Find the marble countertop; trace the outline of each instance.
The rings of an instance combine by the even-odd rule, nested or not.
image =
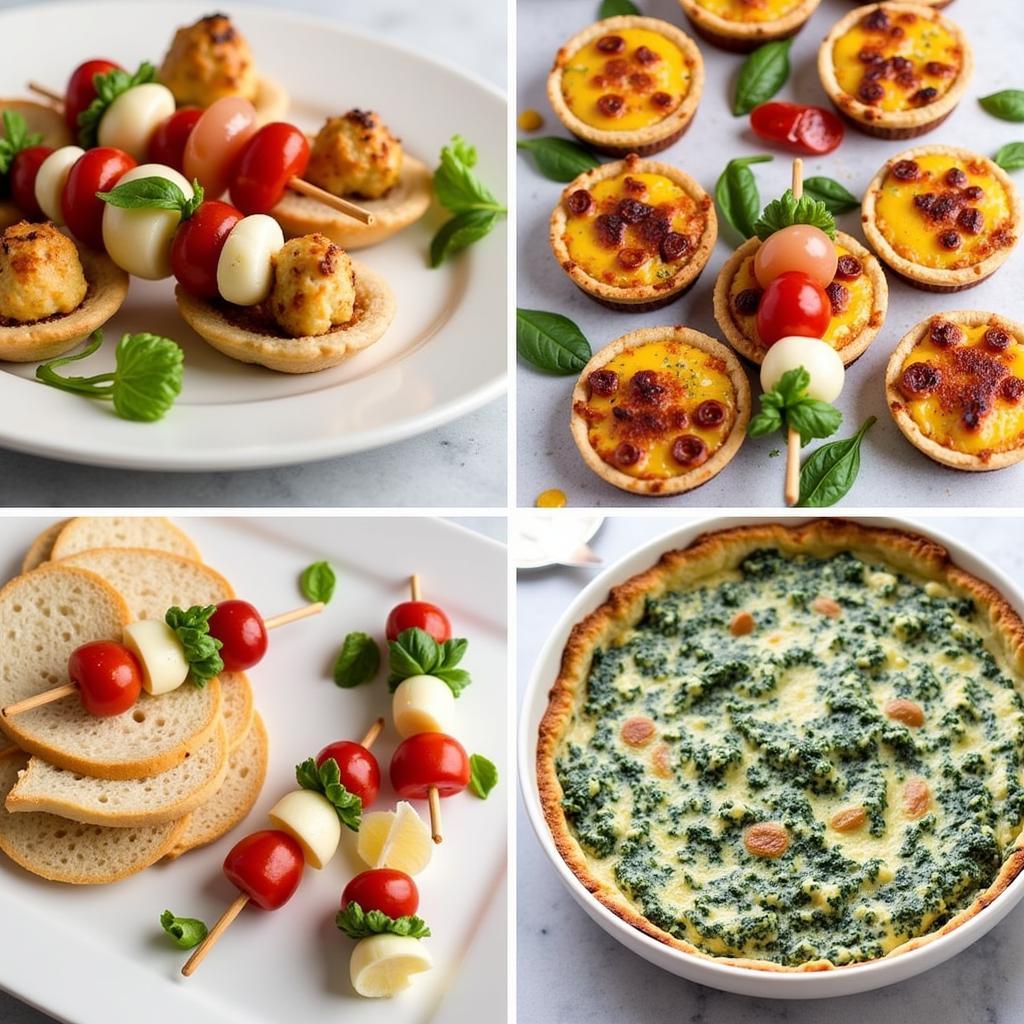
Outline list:
[[[507,412],[503,398],[433,431],[378,450],[299,466],[229,473],[158,474],[80,466],[0,449],[0,504],[12,507],[202,506],[260,507],[317,506],[366,507],[395,506],[504,506],[506,490]],[[506,27],[504,3],[449,0],[428,6],[408,0],[294,0],[257,3],[333,19],[409,46],[462,68],[506,90]],[[18,5],[25,0],[0,0],[0,10]]]
[[[779,1021],[788,1024],[862,1024],[873,1021],[899,1021],[903,1024],[1015,1024],[1024,1019],[1024,975],[1019,968],[1019,951],[1024,945],[1024,908],[1018,907],[988,934],[955,958],[907,982],[871,993],[828,1001],[782,1001],[745,998],[696,985],[659,970],[624,948],[587,917],[562,885],[536,839],[520,800],[518,815],[517,889],[518,1018],[531,1024],[610,1024],[624,1020],[685,1021],[691,1024],[762,1024]],[[517,626],[520,703],[536,657],[553,624],[593,573],[578,568],[519,573]],[[979,556],[995,560],[1015,580],[1024,573],[1024,553],[1017,542],[1021,523],[1010,518],[921,518],[919,522],[971,546]],[[682,515],[677,520],[651,517],[607,519],[591,545],[608,564],[686,520]]]

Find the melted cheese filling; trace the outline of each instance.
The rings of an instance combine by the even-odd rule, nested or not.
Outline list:
[[[743,23],[761,23],[776,20],[788,14],[800,6],[803,0],[698,0],[698,6],[725,20]]]

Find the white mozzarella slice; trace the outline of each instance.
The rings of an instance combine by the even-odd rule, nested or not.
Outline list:
[[[176,106],[174,96],[167,87],[158,83],[145,83],[130,88],[115,99],[104,113],[99,125],[97,136],[100,145],[120,149],[140,161],[146,158],[150,141],[158,126],[175,112]]]
[[[274,826],[292,835],[302,848],[307,862],[312,868],[321,869],[330,861],[337,849],[341,836],[341,825],[335,808],[324,796],[311,790],[301,789],[285,794],[269,812],[270,821]]]
[[[61,202],[64,189],[70,169],[84,153],[83,149],[77,146],[65,146],[57,149],[46,158],[39,167],[34,188],[36,201],[47,218],[59,226],[65,223],[62,215]]]
[[[136,654],[143,671],[143,687],[148,693],[156,695],[165,693],[175,689],[184,683],[189,673],[189,667],[182,645],[173,629],[163,621],[156,619],[135,621],[124,628],[123,643]]]
[[[384,933],[361,939],[354,947],[350,961],[350,978],[355,991],[361,996],[375,998],[392,996],[409,987],[413,975],[427,971],[433,966],[432,958],[421,940],[406,936]]]
[[[837,351],[827,343],[819,339],[799,336],[788,336],[777,341],[769,347],[762,363],[760,377],[762,388],[766,391],[773,390],[787,371],[803,367],[811,377],[807,392],[809,397],[831,403],[840,395],[844,382],[845,372],[842,360]]]
[[[230,232],[221,251],[217,267],[217,286],[222,299],[237,305],[250,306],[264,301],[270,293],[273,283],[272,257],[284,244],[284,233],[277,221],[264,213],[243,217]]]
[[[450,734],[454,732],[455,698],[450,688],[442,680],[430,675],[420,675],[407,678],[396,688],[393,698],[392,710],[394,723],[399,735],[404,738],[423,732],[438,732]]]

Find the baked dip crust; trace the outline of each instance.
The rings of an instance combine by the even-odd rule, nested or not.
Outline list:
[[[709,10],[697,0],[679,0],[680,5],[695,30],[705,39],[714,45],[733,52],[748,52],[767,42],[789,38],[798,33],[819,5],[820,0],[798,0],[792,9],[777,17],[765,20],[737,20],[724,17]]]
[[[973,663],[978,658],[1007,682],[993,685],[993,690],[1007,705],[1002,720],[1013,716],[1018,733],[1022,706],[1020,677],[1024,671],[1024,627],[1017,613],[994,587],[956,567],[946,550],[935,542],[904,530],[872,528],[846,521],[820,519],[804,525],[765,524],[704,533],[685,549],[666,552],[654,566],[613,589],[605,602],[573,628],[563,652],[559,674],[551,690],[547,708],[539,727],[537,762],[538,787],[542,807],[557,850],[582,885],[604,907],[640,931],[679,951],[732,966],[771,972],[799,972],[843,969],[836,961],[819,955],[810,940],[800,941],[790,959],[798,962],[778,963],[786,957],[756,958],[727,951],[717,956],[657,924],[643,913],[638,900],[632,899],[616,883],[612,868],[612,853],[602,857],[588,854],[569,822],[562,801],[568,798],[559,779],[558,759],[588,697],[588,682],[593,667],[598,663],[648,615],[658,615],[659,601],[673,594],[684,597],[702,582],[724,573],[729,580],[739,578],[741,591],[748,573],[744,560],[753,559],[752,571],[760,565],[765,583],[761,590],[768,594],[776,565],[783,572],[801,556],[831,561],[831,573],[847,573],[847,588],[857,587],[860,580],[884,613],[887,601],[900,602],[908,595],[926,610],[933,602],[942,621],[969,622],[983,640],[982,654],[960,656]],[[874,950],[874,955],[854,955],[859,951],[847,949],[850,958],[844,962],[855,963],[906,953],[956,929],[994,901],[1024,867],[1024,855],[1018,823],[1001,822],[1001,861],[985,860],[986,870],[971,880],[977,885],[965,888],[960,903],[943,910],[944,904],[929,919],[923,905],[910,904],[911,918],[925,925],[926,930],[911,936],[899,930],[885,915],[884,903],[872,918],[870,911],[863,919],[870,935],[872,926],[891,939]],[[869,809],[871,813],[906,822],[905,835],[942,834],[934,819],[928,824],[932,812],[955,820],[954,812],[945,812],[936,797],[950,792],[941,787],[954,784],[933,778],[936,796],[930,794],[927,780],[913,777],[914,769],[908,769],[909,776],[902,795],[893,789],[891,807],[886,805],[884,784],[881,805]],[[798,884],[795,878],[789,892],[776,891],[773,904],[771,894],[762,890],[766,912],[777,906],[780,916],[796,912],[800,906],[807,908],[796,918],[827,933],[840,927],[830,916],[830,888],[808,877]],[[667,778],[675,769],[670,755],[660,759],[657,734],[631,726],[631,731],[623,730],[620,740],[606,734],[607,749],[613,750],[621,765],[641,764],[640,757],[649,758],[654,780]],[[917,718],[906,713],[909,701],[889,701],[883,719],[878,711],[832,708],[834,714],[865,714],[881,718],[876,728],[887,732],[887,743],[913,742],[913,730],[922,726]],[[781,843],[769,848],[751,826],[744,834],[748,857],[742,863],[751,872],[758,864],[771,866],[776,862],[770,858],[786,857],[784,828]],[[847,616],[854,625],[859,618],[857,603],[820,605],[821,595],[809,607],[822,618],[825,639],[839,630],[829,624]],[[632,849],[642,849],[643,838],[653,834],[645,823],[616,822],[617,810],[612,810],[613,839],[621,853],[624,842],[633,843]],[[856,815],[835,815],[824,829],[830,845],[847,851],[843,833],[850,832],[854,844],[856,829],[866,830],[863,817],[858,825]],[[605,778],[594,778],[588,787],[582,778],[569,777],[574,804],[594,800],[601,793],[607,801],[614,798],[604,791]],[[659,672],[648,672],[640,684],[640,699],[650,700],[649,707],[654,708],[665,679]],[[614,676],[609,690],[606,683],[595,698],[597,709],[614,707],[621,693],[627,701],[639,698],[616,687]],[[657,619],[668,637],[682,635],[685,655],[687,642],[693,638],[681,610],[681,620],[673,624],[671,617]],[[642,887],[658,877],[663,867],[657,861],[644,860],[640,872],[629,877]],[[872,884],[881,887],[892,878],[894,863],[871,863],[874,881],[867,884],[869,896]],[[968,802],[976,784],[955,767],[954,798],[958,792]],[[701,912],[694,902],[690,911],[680,909],[672,927],[686,935],[686,926]],[[690,863],[691,849],[702,841],[695,832],[689,845],[684,833],[674,842],[680,857],[687,854],[684,864]],[[695,866],[699,877],[693,891],[707,901],[713,897],[713,879],[706,881]],[[798,721],[807,705],[798,703],[792,710],[783,704],[778,711],[785,721]],[[735,807],[724,816],[723,832],[729,829],[729,817],[738,825],[750,820]],[[796,874],[807,874],[807,863],[797,849],[790,862]],[[717,916],[706,912],[703,917],[714,936],[724,934],[716,929]],[[803,836],[816,833],[817,827],[810,827],[807,833],[791,827],[795,844],[803,843]],[[940,887],[959,884],[948,875],[933,882]],[[946,686],[962,685],[971,672],[965,667],[962,675]],[[803,771],[802,763],[798,757],[784,773]],[[752,941],[771,941],[771,932],[757,933]],[[941,685],[931,701],[942,706],[944,698]],[[837,800],[855,799],[854,793],[841,790]],[[848,869],[841,863],[838,872],[859,870],[856,859]],[[781,829],[779,823],[764,823],[764,831]],[[909,619],[898,624],[896,629],[910,629],[912,624]],[[898,648],[917,657],[906,642]],[[621,777],[632,780],[638,777],[631,771]],[[672,602],[668,600],[665,614],[671,616]],[[836,595],[843,597],[843,587],[836,584]],[[721,914],[728,919],[729,907],[723,905]],[[700,689],[689,691],[696,699],[700,699]],[[781,581],[779,589],[784,591],[790,580]],[[1014,780],[1015,801],[1020,778]],[[784,593],[776,601],[792,600]],[[714,795],[717,791],[713,787],[702,791]],[[722,583],[712,592],[720,596]],[[968,753],[985,756],[976,748]],[[859,566],[860,577],[850,572]],[[650,779],[650,774],[643,774],[644,784]],[[649,745],[654,749],[650,754],[644,749]],[[852,656],[837,654],[832,659]],[[814,678],[806,689],[813,690]],[[633,782],[620,785],[626,790]],[[813,561],[807,571],[815,570]],[[786,758],[785,749],[778,756]],[[869,661],[872,652],[865,650]],[[780,836],[768,835],[773,841]],[[949,699],[955,704],[955,693]],[[659,776],[659,763],[664,770]]]
[[[699,103],[704,83],[704,68],[700,51],[691,38],[675,26],[655,18],[626,15],[601,20],[589,26],[568,40],[557,53],[547,81],[548,98],[557,117],[570,132],[600,152],[619,157],[632,153],[650,155],[666,148],[678,140],[689,126]],[[678,101],[668,93],[661,93],[675,103],[664,117],[642,127],[618,129],[598,127],[589,123],[572,109],[563,91],[563,74],[574,56],[591,43],[630,30],[640,30],[661,36],[678,50],[688,73],[688,90]],[[630,90],[628,78],[608,86],[609,93],[621,97],[622,92]],[[626,61],[626,46],[619,51],[607,53],[610,60]],[[649,77],[641,65],[636,73]]]

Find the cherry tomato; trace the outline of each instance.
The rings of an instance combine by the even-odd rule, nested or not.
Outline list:
[[[220,254],[230,232],[243,216],[241,212],[229,204],[216,200],[209,200],[202,203],[194,214],[178,228],[172,243],[170,258],[174,276],[186,291],[203,298],[214,298],[218,297],[217,268]],[[260,653],[252,665],[264,655]],[[266,639],[264,634],[263,651],[266,647]]]
[[[228,189],[238,156],[247,142],[257,131],[257,114],[251,103],[240,97],[227,96],[217,100],[206,109],[196,123],[186,142],[183,158],[183,172],[188,180],[199,179],[209,200],[218,198]]]
[[[380,785],[380,772],[378,762],[371,752],[357,742],[342,740],[328,745],[317,754],[316,762],[319,767],[327,760],[332,758],[338,763],[340,780],[347,790],[359,796],[364,810],[374,802],[378,794]]]
[[[12,162],[9,175],[9,182],[11,198],[18,207],[25,219],[32,221],[46,219],[35,197],[35,183],[40,165],[53,151],[53,147],[41,146],[32,146],[19,151]]]
[[[406,629],[419,628],[431,635],[436,642],[442,643],[451,638],[451,625],[446,615],[438,606],[422,601],[408,601],[399,604],[391,610],[386,623],[386,636],[388,641],[393,641]]]
[[[770,283],[763,293],[757,313],[757,329],[762,342],[767,346],[784,337],[796,335],[806,337],[821,338],[827,329],[831,319],[831,301],[821,285],[805,274],[797,271],[789,271],[778,276]]]
[[[78,686],[82,703],[89,713],[98,717],[108,717],[120,714],[130,709],[139,697],[142,687],[142,670],[134,654],[122,644],[110,641],[93,641],[80,646],[71,653],[68,663],[69,679]]]
[[[224,860],[223,869],[228,879],[262,909],[274,910],[284,905],[292,896],[300,883],[305,862],[301,846],[291,835],[279,830],[260,830],[242,839],[231,849]]]
[[[823,230],[808,224],[794,224],[772,233],[758,249],[754,258],[754,271],[758,282],[763,289],[775,278],[786,271],[800,271],[811,277],[825,288],[834,280],[837,268],[838,257],[835,245]]]
[[[96,192],[107,191],[113,188],[124,174],[137,165],[133,157],[121,150],[110,147],[98,147],[88,151],[73,164],[67,178],[61,197],[61,211],[67,227],[80,242],[96,250],[103,251],[102,221],[106,204],[96,196]]]
[[[394,919],[415,914],[419,905],[419,895],[414,879],[404,872],[394,869],[383,868],[364,871],[351,879],[343,891],[340,904],[343,911],[349,903],[356,902],[364,912],[376,910]]]
[[[242,671],[251,667],[264,658],[268,645],[267,632],[262,618],[256,608],[246,601],[234,599],[221,602],[208,620],[210,634],[223,643],[220,652],[226,671]]]
[[[170,166],[179,172],[183,170],[184,153],[187,141],[193,129],[203,113],[203,109],[196,107],[181,107],[158,126],[149,143],[147,154],[147,162]]]
[[[781,102],[769,102],[756,107],[751,114],[751,126],[754,132],[763,139],[781,144],[795,151],[808,154],[824,154],[834,151],[843,141],[844,128],[840,119],[830,111],[817,107]]]
[[[310,151],[309,143],[304,133],[294,126],[283,122],[273,122],[262,127],[252,136],[239,156],[230,188],[231,200],[246,214],[268,213],[281,199],[291,177],[301,177],[309,161]]]
[[[78,115],[87,108],[97,96],[93,82],[95,76],[105,74],[111,71],[120,69],[120,65],[104,59],[92,59],[81,64],[71,73],[65,93],[64,108],[64,116],[73,138],[77,141],[79,128]]]
[[[457,740],[444,734],[427,732],[414,735],[406,739],[395,751],[390,766],[390,777],[393,787],[400,796],[406,799],[426,799],[430,788],[435,787],[442,798],[462,791],[468,784],[470,776],[469,763],[465,750]]]

